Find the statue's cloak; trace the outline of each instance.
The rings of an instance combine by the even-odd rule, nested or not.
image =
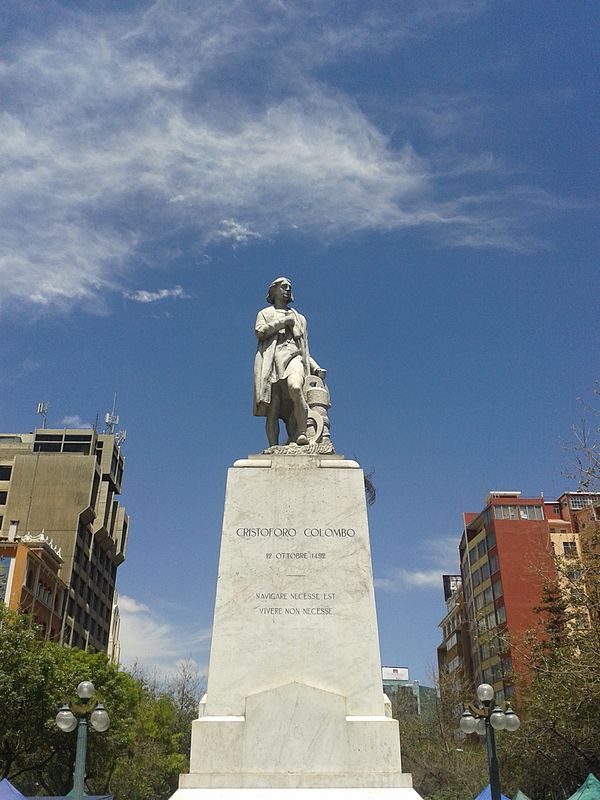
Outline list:
[[[254,366],[254,392],[253,415],[258,416],[266,416],[268,406],[271,401],[271,388],[273,384],[275,351],[279,330],[275,328],[279,320],[274,307],[270,306],[258,312],[255,327],[258,343]],[[293,335],[300,350],[304,367],[305,375],[309,375],[311,370],[319,367],[309,355],[308,345],[307,326],[305,317],[293,309],[290,309],[295,317]]]

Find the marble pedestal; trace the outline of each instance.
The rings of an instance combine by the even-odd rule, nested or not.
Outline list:
[[[236,462],[228,473],[207,692],[201,702],[199,718],[193,723],[189,774],[182,775],[173,800],[251,800],[255,797],[322,800],[359,795],[362,800],[418,800],[409,774],[402,773],[398,727],[382,689],[380,659],[363,473],[358,464],[340,456],[304,455],[260,455]]]

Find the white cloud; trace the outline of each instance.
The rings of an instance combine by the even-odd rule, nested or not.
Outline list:
[[[124,293],[124,297],[131,300],[142,303],[151,303],[170,298],[188,299],[189,295],[186,294],[181,286],[178,285],[171,289],[160,289],[156,291],[139,290],[129,293]]]
[[[90,428],[92,427],[91,423],[85,421],[78,415],[64,416],[61,421],[61,425],[67,428],[81,429],[84,428]]]
[[[387,569],[383,576],[374,579],[375,588],[385,592],[396,593],[401,593],[410,588],[432,589],[442,592],[442,574],[455,574],[459,572],[458,551],[458,537],[439,537],[422,540],[414,555],[420,557],[421,564],[417,567],[392,567]]]
[[[274,3],[260,14],[252,0],[226,4],[213,0],[192,7],[182,0],[157,0],[145,9],[113,14],[64,13],[42,34],[15,37],[0,66],[3,111],[0,115],[0,162],[3,166],[0,226],[4,254],[0,257],[0,305],[17,298],[42,307],[67,308],[77,302],[99,310],[105,293],[122,290],[128,273],[144,264],[164,263],[163,243],[176,231],[191,232],[202,243],[246,244],[291,229],[326,239],[359,230],[388,230],[419,226],[441,232],[449,244],[510,247],[521,238],[513,223],[532,198],[493,197],[483,210],[464,201],[460,191],[441,184],[431,163],[408,144],[395,148],[350,97],[314,77],[314,67],[361,49],[391,47],[400,38],[410,41],[440,23],[453,24],[482,9],[484,3],[428,1],[391,10],[388,3],[355,4],[344,13],[333,15],[317,1]],[[458,124],[460,105],[437,102],[419,110],[443,131]],[[129,298],[150,303],[171,295],[139,290]]]
[[[206,673],[211,630],[201,629],[188,629],[184,626],[177,626],[163,617],[160,613],[134,598],[120,594],[118,600],[121,622],[120,640],[121,644],[121,661],[124,666],[139,665],[150,672],[156,671],[164,677],[176,673],[180,663],[192,659],[198,666],[198,672]]]
[[[126,614],[130,615],[144,613],[150,613],[150,610],[148,606],[128,596],[121,594],[118,598],[118,604],[121,615]]]
[[[443,571],[439,569],[421,570],[396,569],[391,571],[383,578],[376,578],[373,583],[377,589],[388,592],[399,593],[410,587],[423,588],[430,588],[441,589]]]
[[[226,219],[221,221],[221,229],[215,232],[215,238],[230,240],[236,245],[243,244],[247,244],[250,240],[262,238],[261,234],[251,230],[249,226],[237,222],[233,219]]]

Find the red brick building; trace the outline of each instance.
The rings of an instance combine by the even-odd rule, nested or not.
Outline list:
[[[448,613],[440,625],[444,634],[444,642],[438,649],[438,664],[447,673],[457,668],[459,656],[463,675],[477,685],[483,682],[492,684],[499,698],[513,694],[512,673],[525,669],[519,657],[521,643],[526,632],[539,628],[539,616],[534,609],[540,605],[545,581],[556,576],[555,557],[577,559],[581,557],[580,530],[585,517],[589,524],[596,515],[595,508],[600,506],[600,495],[586,492],[565,492],[557,500],[547,501],[543,497],[523,498],[520,492],[490,492],[481,511],[464,513],[464,525],[459,547],[461,582],[454,597],[449,597],[445,587]],[[465,625],[457,638],[447,626],[460,606]],[[452,650],[460,643],[460,649]]]
[[[520,668],[518,644],[528,630],[537,627],[538,619],[533,609],[539,605],[545,580],[555,571],[543,498],[522,498],[520,492],[490,492],[481,513],[464,513],[464,528],[459,547],[459,553],[465,608],[471,639],[471,667],[474,684],[491,683],[500,697],[512,695],[512,672]]]

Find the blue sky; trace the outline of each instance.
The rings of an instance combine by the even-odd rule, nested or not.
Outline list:
[[[412,677],[428,682],[443,613],[442,572],[454,572],[463,510],[479,510],[491,488],[551,496],[572,485],[564,476],[569,458],[562,447],[598,372],[598,190],[597,3],[425,0],[386,2],[257,0],[30,2],[4,0],[1,35],[0,191],[0,415],[2,431],[31,430],[38,400],[50,402],[49,425],[91,423],[111,408],[114,391],[126,436],[124,501],[133,518],[127,562],[119,569],[124,659],[168,671],[179,658],[192,657],[204,670],[208,654],[226,469],[236,460],[264,447],[263,421],[251,417],[252,326],[270,280],[283,273],[293,279],[297,306],[309,319],[312,352],[328,371],[333,439],[337,450],[373,471],[379,497],[370,514],[383,663],[410,667]]]

